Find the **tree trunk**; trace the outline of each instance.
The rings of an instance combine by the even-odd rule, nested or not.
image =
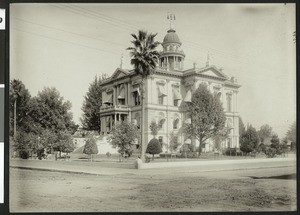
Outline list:
[[[141,109],[142,107],[141,114],[141,120],[140,124],[141,130],[141,159],[144,163],[145,161],[145,154],[146,148],[144,142],[144,114],[145,110],[144,103],[144,77],[142,77],[141,88],[142,88],[141,91]]]
[[[17,103],[16,105],[17,101],[17,100],[15,97],[14,106],[14,139],[16,142],[16,107]]]
[[[152,159],[154,162],[154,153]]]
[[[92,163],[92,153],[90,156],[91,161]]]
[[[198,158],[201,154],[202,150],[202,140],[198,141],[200,142],[199,145],[199,151]]]

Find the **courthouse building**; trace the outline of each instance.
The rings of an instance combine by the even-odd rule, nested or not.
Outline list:
[[[149,76],[145,83],[145,113],[143,122],[141,122],[141,102],[139,89],[141,81],[141,77],[135,74],[134,70],[128,70],[119,68],[108,78],[103,81],[102,86],[103,90],[102,95],[102,105],[100,109],[101,131],[101,135],[108,135],[115,124],[123,120],[128,120],[134,122],[139,126],[143,123],[145,130],[145,141],[148,143],[153,137],[149,128],[151,121],[155,121],[162,126],[158,133],[157,137],[161,143],[169,144],[171,132],[176,138],[179,143],[196,144],[198,147],[198,142],[194,139],[187,139],[182,132],[182,127],[185,122],[190,123],[190,117],[184,108],[184,103],[191,101],[192,94],[198,87],[200,83],[205,83],[210,91],[217,94],[222,102],[226,117],[226,126],[231,128],[229,136],[222,144],[222,148],[239,148],[239,125],[237,99],[238,90],[240,86],[236,83],[236,79],[227,77],[220,69],[212,65],[207,62],[205,68],[197,68],[194,64],[194,68],[185,69],[184,64],[185,56],[184,52],[181,48],[181,42],[174,29],[170,29],[165,36],[162,43],[163,50],[160,54],[159,63],[154,74]],[[213,151],[213,140],[207,140],[203,151]]]

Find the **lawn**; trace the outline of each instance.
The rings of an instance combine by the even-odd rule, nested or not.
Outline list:
[[[283,211],[296,210],[296,184],[294,168],[275,168],[241,171],[230,171],[206,173],[181,173],[171,171],[167,174],[157,174],[153,169],[145,174],[141,172],[136,174],[125,174],[101,176],[68,173],[48,172],[33,170],[10,169],[10,206],[11,212],[89,212],[122,211],[126,212],[143,211],[262,211]]]

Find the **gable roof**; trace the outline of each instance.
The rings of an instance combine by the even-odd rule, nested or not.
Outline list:
[[[130,72],[127,70],[119,68],[117,68],[110,78],[111,79],[115,79],[125,76],[127,76]]]
[[[227,80],[228,78],[228,76],[223,73],[223,72],[213,65],[212,66],[208,66],[203,68],[194,68],[184,71],[184,75],[188,75],[197,74],[203,76],[205,76],[209,78],[221,78],[219,79]]]

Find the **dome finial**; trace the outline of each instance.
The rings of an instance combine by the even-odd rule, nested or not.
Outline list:
[[[172,29],[172,24],[176,19],[175,14],[173,14],[169,12],[168,11],[167,18],[169,21],[170,29]]]

